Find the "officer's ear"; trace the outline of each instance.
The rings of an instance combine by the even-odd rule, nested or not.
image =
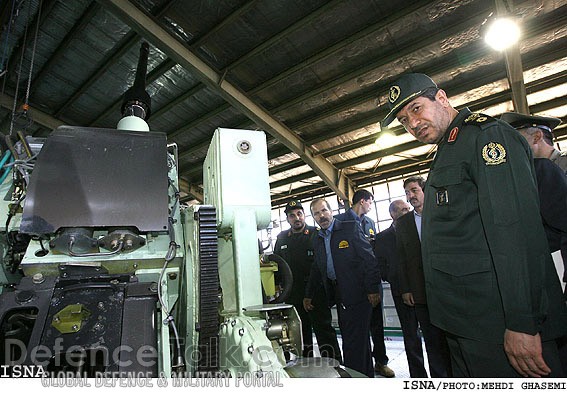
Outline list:
[[[540,143],[543,139],[543,131],[542,131],[538,129],[537,130],[532,136],[533,138],[533,143],[534,145]]]
[[[450,105],[447,95],[445,91],[441,89],[440,88],[437,92],[435,97],[437,101],[438,101],[445,107],[451,106]]]

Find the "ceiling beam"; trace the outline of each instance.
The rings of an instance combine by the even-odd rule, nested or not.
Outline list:
[[[351,196],[353,191],[352,182],[324,158],[315,156],[300,137],[267,111],[252,100],[234,85],[224,79],[223,75],[217,72],[209,66],[147,15],[129,1],[109,0],[98,0],[103,6],[107,7],[129,26],[181,65],[195,73],[198,79],[261,127],[280,141],[304,160],[330,188],[342,198],[347,199]]]
[[[423,145],[417,141],[410,141],[410,142],[386,149],[358,157],[354,159],[334,164],[338,168],[343,168],[360,164],[386,156],[400,153],[406,150],[413,149]],[[370,135],[340,146],[327,149],[328,150],[317,152],[326,158],[355,149],[371,145],[378,136],[380,132],[370,134]],[[553,86],[562,84],[567,81],[567,72],[565,71],[531,82],[526,85],[527,92],[532,93],[546,89]],[[484,98],[466,104],[473,112],[485,107],[499,104],[509,99],[510,91],[506,90]],[[270,175],[274,175],[286,171],[292,170],[305,165],[302,160],[297,159],[271,168]],[[183,173],[189,177],[200,172],[201,166],[198,166],[189,171]],[[405,133],[404,129],[400,127],[395,127],[389,130],[397,135]],[[383,118],[386,114],[381,111],[376,111],[377,115],[371,115],[371,118]],[[464,86],[455,90],[455,94],[469,90],[469,86]],[[366,118],[365,118],[362,123],[374,123]],[[345,131],[352,128],[349,124],[345,129],[340,129]],[[275,156],[286,153],[280,150]],[[308,140],[307,143],[312,144],[313,140]],[[535,107],[530,109],[535,112]],[[557,106],[561,105],[560,101]]]
[[[303,27],[307,24],[311,23],[332,8],[342,3],[345,0],[333,0],[321,6],[310,14],[299,20],[273,36],[265,40],[259,45],[224,68],[223,72],[230,72],[230,70],[237,67],[278,42],[288,35]]]
[[[34,107],[30,106],[28,110],[29,115],[33,120],[35,122],[51,130],[56,128],[64,124],[64,122]],[[14,98],[0,92],[0,106],[12,111],[13,101],[14,103]]]

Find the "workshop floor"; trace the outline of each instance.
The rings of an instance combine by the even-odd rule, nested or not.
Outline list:
[[[391,336],[393,337],[385,336],[386,352],[389,359],[388,365],[396,374],[395,378],[410,378],[409,370],[402,337],[398,336]],[[422,343],[426,369],[428,369],[427,362],[427,355],[423,343]],[[342,340],[339,333],[338,338],[339,344],[342,348]],[[377,374],[376,373],[375,378],[384,378]],[[314,336],[313,342],[316,344],[316,339]]]

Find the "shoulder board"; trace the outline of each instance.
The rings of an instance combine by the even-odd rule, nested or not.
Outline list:
[[[498,120],[488,115],[480,113],[473,113],[467,117],[464,122],[464,124],[469,125],[476,125],[482,128],[491,124],[497,121]]]

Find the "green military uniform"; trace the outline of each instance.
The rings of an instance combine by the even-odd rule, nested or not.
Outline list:
[[[285,302],[296,305],[302,305],[306,285],[308,280],[311,267],[314,260],[313,243],[313,239],[317,233],[316,227],[306,225],[304,229],[301,233],[293,233],[291,229],[286,231],[282,231],[277,237],[274,252],[283,258],[288,264],[293,274],[293,283],[289,298]]]
[[[531,151],[523,137],[507,124],[485,115],[471,113],[467,108],[459,112],[446,131],[440,143],[426,184],[422,226],[422,249],[427,298],[432,322],[453,336],[484,344],[502,346],[505,329],[534,335],[539,332],[543,342],[550,341],[565,334],[567,330],[567,316],[560,285],[549,251],[539,212],[537,189]],[[488,369],[490,376],[510,376],[511,366],[496,363]]]

